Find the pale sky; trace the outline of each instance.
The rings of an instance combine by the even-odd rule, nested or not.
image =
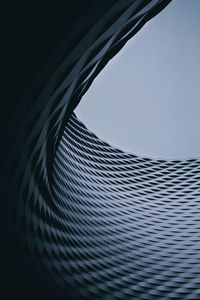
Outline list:
[[[142,156],[161,158],[173,158],[200,157],[200,0],[174,0],[167,8],[152,20],[134,37],[129,41],[116,57],[112,59],[97,77],[77,108],[75,112],[82,122],[100,138],[112,145],[125,151]]]

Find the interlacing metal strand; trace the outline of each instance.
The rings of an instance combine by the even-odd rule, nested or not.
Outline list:
[[[9,212],[12,217],[8,226],[10,235],[10,244],[15,248],[17,243],[22,261],[30,268],[35,265],[41,280],[45,281],[59,299],[129,299],[200,299],[200,159],[170,160],[145,158],[124,152],[107,144],[88,130],[72,113],[84,94],[88,90],[94,79],[113,56],[117,54],[129,39],[133,37],[146,22],[162,10],[171,1],[167,0],[121,0],[113,2],[111,6],[74,47],[69,55],[62,60],[36,100],[34,105],[19,129],[10,165],[15,174],[11,179]]]

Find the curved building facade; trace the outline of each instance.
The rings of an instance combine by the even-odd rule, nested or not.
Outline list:
[[[57,153],[54,166],[54,192],[59,202],[59,219],[63,226],[62,232],[56,232],[62,241],[63,251],[67,251],[69,256],[66,266],[66,272],[62,279],[78,287],[79,292],[88,299],[96,298],[109,299],[198,299],[200,295],[200,278],[199,274],[200,262],[199,252],[200,228],[198,217],[200,210],[200,159],[172,160],[159,160],[135,156],[117,149],[100,140],[83,125],[76,117],[72,116],[66,128]],[[71,277],[76,281],[71,283]]]
[[[98,74],[109,61],[140,29],[149,20],[168,5],[170,0],[134,0],[102,1],[98,0],[67,36],[29,90],[22,99],[18,111],[18,124],[16,137],[3,176],[7,186],[6,234],[8,257],[14,270],[11,274],[13,281],[17,280],[23,291],[29,281],[29,295],[37,289],[37,297],[44,290],[49,292],[41,299],[196,299],[200,299],[200,261],[199,252],[200,232],[199,228],[200,194],[200,159],[172,160],[157,160],[139,157],[119,150],[99,139],[92,133],[73,115],[73,111]],[[25,111],[24,105],[29,98],[35,99],[33,104]]]

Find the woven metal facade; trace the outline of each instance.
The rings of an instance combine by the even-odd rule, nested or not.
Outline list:
[[[118,299],[200,299],[200,224],[199,220],[200,210],[200,159],[172,160],[159,160],[140,157],[126,153],[111,146],[100,140],[83,125],[76,117],[72,116],[60,144],[54,166],[54,179],[55,195],[59,201],[58,208],[63,230],[56,233],[62,241],[63,251],[69,254],[66,266],[66,270],[62,279],[78,287],[79,292],[87,298]]]
[[[55,299],[200,299],[199,216],[200,205],[199,190],[200,163],[199,159],[177,160],[154,160],[125,153],[108,145],[99,139],[71,114],[98,74],[109,61],[140,29],[144,24],[162,10],[171,1],[167,0],[120,0],[118,1],[97,1],[88,14],[76,25],[63,42],[53,58],[55,66],[54,71],[46,78],[43,72],[21,102],[21,110],[29,97],[34,98],[34,103],[19,121],[15,144],[7,164],[5,178],[9,184],[7,216],[8,247],[10,256],[17,265],[16,269],[21,270],[21,264],[25,266],[24,274],[33,273],[32,280],[40,281]],[[69,42],[71,48],[66,56]],[[49,66],[47,62],[46,74]]]

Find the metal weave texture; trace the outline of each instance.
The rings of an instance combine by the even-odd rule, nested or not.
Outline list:
[[[60,249],[51,257],[57,265],[67,269],[62,274],[62,280],[77,288],[81,295],[89,299],[200,299],[200,224],[199,220],[200,210],[200,159],[172,160],[162,160],[139,157],[114,148],[98,138],[83,125],[76,117],[72,115],[60,144],[54,166],[54,189],[59,214],[58,218],[60,227],[55,229],[55,234],[60,240]],[[62,255],[68,256],[67,262],[62,260]],[[57,246],[55,241],[55,250]]]
[[[55,71],[49,74],[47,63],[46,73],[50,76],[48,80],[40,74],[35,85],[28,95],[34,98],[34,104],[19,122],[15,141],[7,168],[7,179],[9,183],[8,208],[8,246],[10,257],[17,256],[12,261],[17,261],[16,274],[25,265],[24,274],[33,273],[31,280],[41,282],[40,287],[45,283],[45,288],[52,292],[52,299],[195,299],[200,300],[200,259],[199,255],[200,227],[199,217],[200,209],[200,159],[175,160],[154,160],[125,153],[101,141],[71,114],[94,80],[111,58],[115,56],[127,42],[131,38],[152,18],[169,4],[170,0],[133,0],[99,1],[94,2],[98,5],[90,11],[90,18],[85,17],[68,35],[55,56]],[[26,94],[18,111],[23,110],[23,105],[28,98]],[[71,41],[69,54],[65,55],[69,40]],[[96,16],[91,14],[96,10]]]

